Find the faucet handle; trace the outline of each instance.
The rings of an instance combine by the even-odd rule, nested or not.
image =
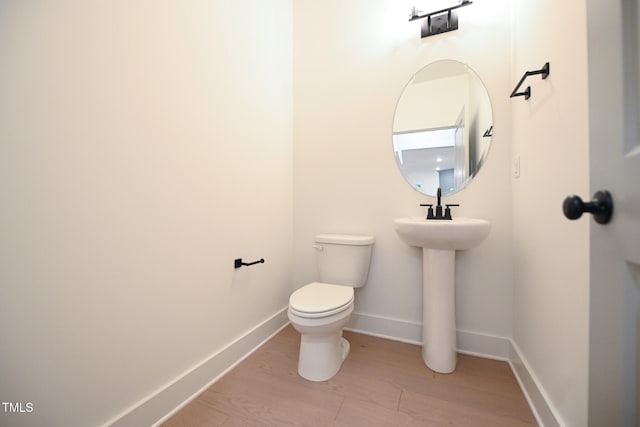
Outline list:
[[[428,207],[428,211],[427,214],[426,219],[433,219],[434,217],[433,204],[420,204],[420,206],[427,207]]]
[[[452,220],[451,212],[450,207],[454,207],[461,206],[458,204],[447,204],[444,206],[446,206],[444,215],[444,219],[451,220]]]

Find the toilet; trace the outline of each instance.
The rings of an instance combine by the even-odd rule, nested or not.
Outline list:
[[[331,378],[338,372],[350,349],[349,342],[342,337],[342,329],[346,325],[353,310],[354,302],[354,289],[364,286],[367,280],[374,237],[370,236],[341,234],[320,234],[315,236],[316,258],[320,281],[308,284],[293,292],[289,300],[288,317],[294,327],[301,335],[298,369],[299,376],[311,381],[325,381]]]

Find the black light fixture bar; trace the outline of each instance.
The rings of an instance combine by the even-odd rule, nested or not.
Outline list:
[[[409,22],[427,18],[422,24],[421,29],[421,36],[422,38],[458,29],[458,18],[454,10],[465,6],[471,5],[473,2],[470,0],[462,0],[460,4],[447,8],[425,14],[413,8],[409,20]]]

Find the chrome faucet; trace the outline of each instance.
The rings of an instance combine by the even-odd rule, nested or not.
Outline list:
[[[441,206],[442,191],[440,187],[438,187],[437,192],[437,204],[434,215],[433,204],[420,204],[420,206],[427,206],[428,210],[426,218],[428,220],[452,220],[451,211],[450,207],[459,206],[459,204],[447,204],[443,214],[442,204]]]

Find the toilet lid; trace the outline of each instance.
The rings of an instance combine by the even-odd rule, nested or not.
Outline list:
[[[354,291],[352,287],[325,283],[313,282],[297,290],[290,296],[289,303],[290,307],[297,312],[317,315],[324,313],[328,314],[348,305],[353,301]]]

